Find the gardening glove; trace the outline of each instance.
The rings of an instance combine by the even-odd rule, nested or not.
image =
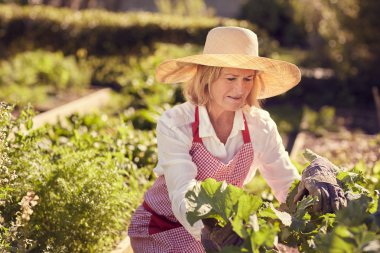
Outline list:
[[[241,238],[233,231],[231,223],[229,222],[223,227],[219,226],[217,220],[212,218],[202,220],[204,226],[202,230],[201,239],[202,244],[207,252],[216,252],[220,251],[223,247],[230,246],[241,246],[245,240]]]
[[[298,191],[294,199],[294,203],[301,200],[305,195],[310,195],[318,197],[318,201],[313,207],[313,211],[316,212],[330,213],[335,212],[343,207],[347,207],[347,201],[343,191],[339,185],[336,178],[337,171],[337,167],[328,160],[318,155],[304,171],[303,170],[301,181],[298,187]]]

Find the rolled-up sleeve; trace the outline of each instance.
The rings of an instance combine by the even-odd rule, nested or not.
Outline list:
[[[295,167],[291,162],[288,153],[285,149],[280,135],[278,132],[277,127],[275,123],[271,118],[267,122],[266,131],[264,132],[265,136],[263,143],[262,149],[259,155],[259,164],[258,168],[261,174],[271,188],[277,200],[281,202],[285,202],[289,189],[291,185],[295,179],[300,179],[300,175]]]
[[[173,212],[178,221],[183,225],[185,229],[197,239],[199,240],[200,238],[201,229],[203,226],[201,222],[196,223],[192,227],[188,222],[186,218],[186,206],[185,193],[196,184],[197,167],[193,162],[189,152],[192,142],[192,135],[188,136],[182,131],[164,121],[158,121],[157,130],[158,158],[159,162],[155,171],[164,175]]]

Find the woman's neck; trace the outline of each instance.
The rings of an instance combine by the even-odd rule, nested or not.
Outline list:
[[[210,120],[213,126],[217,136],[222,143],[226,144],[228,138],[231,132],[233,125],[235,115],[235,111],[216,110],[207,106],[206,106]]]

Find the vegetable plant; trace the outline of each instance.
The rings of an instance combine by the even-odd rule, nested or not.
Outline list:
[[[263,200],[260,196],[246,192],[245,190],[223,182],[218,182],[213,179],[207,179],[197,184],[186,196],[190,209],[187,215],[188,221],[192,224],[202,219],[213,218],[218,220],[219,225],[224,226],[227,222],[231,222],[234,231],[245,240],[242,247],[226,247],[221,252],[278,252],[277,250],[284,247],[292,251],[295,247],[301,252],[380,252],[380,206],[376,205],[379,197],[365,188],[367,183],[361,171],[341,171],[338,175],[349,202],[347,207],[340,210],[336,213],[314,213],[311,207],[317,200],[311,196],[307,196],[297,203],[292,203],[299,182],[294,182],[290,190],[286,203],[281,205],[279,203]]]

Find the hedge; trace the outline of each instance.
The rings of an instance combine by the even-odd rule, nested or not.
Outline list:
[[[266,33],[254,25],[246,21],[214,17],[194,18],[143,12],[133,13],[115,13],[102,10],[93,10],[75,11],[65,8],[57,8],[39,5],[29,6],[23,6],[0,4],[0,47],[1,57],[5,57],[20,51],[42,48],[50,50],[61,50],[66,54],[75,54],[80,49],[85,49],[89,55],[113,55],[139,52],[141,46],[149,46],[156,42],[167,42],[179,44],[188,43],[203,44],[207,33],[212,28],[218,26],[239,26],[248,28],[258,33],[261,44],[261,52],[264,56],[275,43],[270,41]]]

